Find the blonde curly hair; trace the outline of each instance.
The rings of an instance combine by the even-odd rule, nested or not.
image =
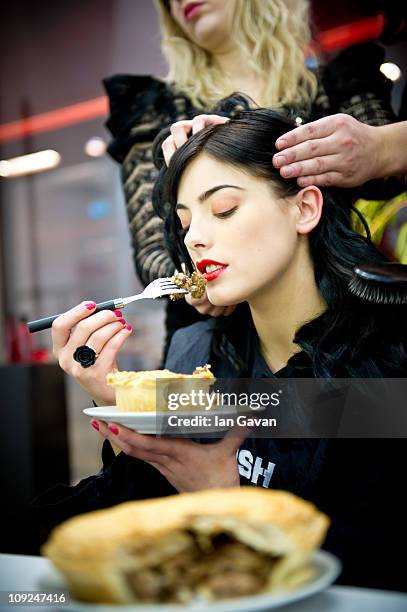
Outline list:
[[[311,41],[310,12],[310,2],[306,0],[236,0],[235,25],[233,32],[234,41],[247,59],[247,64],[264,84],[260,98],[255,102],[266,107],[289,104],[308,108],[315,97],[317,89],[316,75],[305,66],[305,54]],[[187,38],[185,34],[171,16],[168,0],[154,0],[159,15],[162,35],[162,51],[169,65],[169,72],[166,79],[187,95],[197,108],[207,110],[222,98],[233,93],[234,88],[225,74],[213,63],[211,54]]]

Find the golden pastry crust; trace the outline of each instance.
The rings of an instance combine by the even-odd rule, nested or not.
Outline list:
[[[172,277],[172,281],[175,285],[188,291],[192,298],[199,299],[204,295],[206,286],[206,279],[201,275],[194,271],[191,276],[189,276],[183,273],[177,273]],[[173,301],[184,298],[186,294],[172,294],[169,298]]]
[[[169,392],[187,393],[191,388],[201,388],[207,391],[209,386],[216,380],[208,364],[196,368],[192,375],[176,373],[166,369],[162,370],[144,371],[137,372],[133,371],[120,371],[109,373],[106,377],[107,384],[115,388],[116,396],[116,405],[119,411],[135,412],[155,411],[165,409],[166,405],[165,394]],[[158,393],[157,380],[165,379],[165,383],[161,384]]]
[[[194,377],[213,380],[215,375],[210,371],[211,365],[206,363],[204,366],[198,366],[191,375],[173,372],[167,369],[147,371],[118,371],[107,374],[106,379],[107,384],[116,387],[131,387],[141,383],[148,385],[155,386],[156,380],[163,378],[175,378],[182,379]]]
[[[191,535],[213,538],[218,534],[224,534],[251,549],[276,560],[264,589],[268,591],[292,588],[310,576],[309,556],[322,543],[329,525],[328,517],[316,509],[314,505],[289,493],[252,487],[239,487],[226,489],[213,489],[152,500],[128,502],[112,508],[74,517],[54,529],[42,551],[66,577],[75,596],[92,601],[122,603],[138,601],[129,581],[130,574],[135,575],[165,562],[188,548]]]

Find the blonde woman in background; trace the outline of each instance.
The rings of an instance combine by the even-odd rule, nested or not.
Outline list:
[[[378,70],[385,51],[373,43],[352,48],[350,63],[350,50],[346,50],[325,67],[317,69],[307,67],[306,60],[311,44],[310,3],[306,0],[205,0],[200,2],[187,0],[154,0],[160,19],[163,53],[169,65],[168,76],[164,79],[148,76],[119,75],[106,79],[104,83],[110,100],[111,112],[107,125],[113,136],[109,149],[111,156],[122,165],[122,178],[137,275],[144,285],[161,276],[172,276],[174,269],[164,243],[162,222],[155,213],[152,204],[152,192],[157,173],[152,160],[152,142],[161,129],[172,124],[173,145],[178,146],[184,142],[188,131],[195,131],[217,119],[212,114],[233,117],[236,107],[233,103],[217,107],[217,101],[237,91],[247,94],[255,105],[284,108],[293,112],[299,124],[337,113],[346,113],[367,124],[382,125],[396,120],[390,105],[390,84]],[[212,306],[205,296],[200,300],[168,302],[166,317],[167,336],[165,354],[173,332],[202,318],[230,314],[234,307],[223,308]]]

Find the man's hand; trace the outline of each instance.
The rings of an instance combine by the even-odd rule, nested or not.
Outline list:
[[[302,187],[311,185],[324,186],[352,187],[359,186],[371,179],[383,176],[381,166],[385,153],[380,141],[380,128],[367,125],[346,114],[337,114],[317,120],[294,129],[281,136],[275,143],[280,152],[273,156],[273,165],[280,170],[281,176],[285,178],[297,178],[298,185]]]

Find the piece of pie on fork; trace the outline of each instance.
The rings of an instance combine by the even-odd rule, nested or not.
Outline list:
[[[184,273],[176,272],[171,279],[174,284],[179,288],[187,290],[191,297],[195,299],[199,299],[204,295],[206,286],[206,281],[204,277],[196,272],[193,272],[190,276]],[[186,294],[178,294],[172,294],[169,298],[173,301],[183,298]]]

